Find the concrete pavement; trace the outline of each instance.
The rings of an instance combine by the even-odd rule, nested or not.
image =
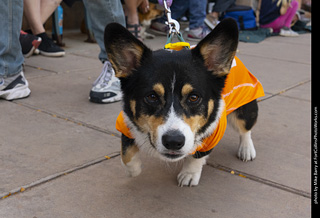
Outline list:
[[[32,93],[28,98],[11,102],[0,100],[0,217],[190,217],[311,217],[311,171],[310,140],[311,124],[310,118],[311,104],[311,34],[305,34],[295,38],[271,37],[258,44],[240,43],[237,56],[244,62],[247,67],[263,84],[267,96],[260,99],[259,106],[260,112],[258,122],[253,131],[253,139],[258,156],[253,162],[243,163],[236,158],[239,137],[229,126],[224,137],[212,153],[204,170],[198,187],[188,188],[179,188],[175,178],[182,164],[166,164],[143,155],[143,173],[135,178],[127,178],[121,166],[119,157],[120,145],[119,133],[114,128],[115,120],[121,108],[121,103],[101,105],[88,102],[88,95],[92,84],[100,73],[102,66],[97,57],[99,50],[97,44],[84,43],[86,36],[76,32],[70,32],[64,36],[66,56],[62,58],[51,58],[36,56],[26,59],[25,74],[29,82]],[[153,40],[146,40],[146,44],[154,49],[161,48],[165,42],[165,37],[158,37]]]

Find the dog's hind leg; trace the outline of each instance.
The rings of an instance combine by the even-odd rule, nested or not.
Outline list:
[[[133,177],[138,176],[141,172],[141,161],[139,157],[139,149],[136,144],[135,145],[134,139],[131,139],[122,134],[121,141],[121,160],[122,164],[126,170],[126,174],[131,177]]]
[[[251,130],[256,122],[257,121],[258,113],[258,107],[256,99],[242,106],[230,114],[228,116],[228,123],[229,121],[236,130],[237,130],[240,135],[240,142],[239,146],[238,155],[239,159],[246,161],[252,160],[256,157],[256,153],[253,142],[252,141],[251,134]]]

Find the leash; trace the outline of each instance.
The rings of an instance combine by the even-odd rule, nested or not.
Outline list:
[[[167,41],[164,48],[167,49],[177,50],[178,51],[184,49],[190,49],[190,44],[186,42],[185,41],[181,33],[180,32],[180,26],[179,22],[171,17],[171,12],[170,7],[172,3],[172,0],[158,0],[159,4],[163,6],[165,8],[165,12],[167,17],[166,25],[167,24],[169,28],[169,31],[167,35]],[[175,35],[179,41],[180,42],[172,43],[172,40]]]

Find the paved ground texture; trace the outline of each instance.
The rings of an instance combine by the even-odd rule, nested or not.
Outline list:
[[[84,43],[86,36],[76,32],[70,32],[64,36],[66,56],[62,58],[51,58],[40,56],[29,57],[25,62],[25,74],[29,82],[32,93],[29,98],[9,102],[0,99],[0,217],[38,217],[118,217],[242,217],[263,218],[278,217],[298,218],[311,216],[311,154],[310,150],[311,114],[311,34],[305,34],[295,38],[271,37],[258,44],[240,43],[237,56],[243,61],[248,68],[263,84],[266,94],[259,102],[260,113],[258,122],[253,131],[253,139],[258,157],[253,162],[243,163],[236,158],[239,136],[228,126],[225,136],[212,153],[204,170],[198,187],[177,187],[176,176],[182,164],[167,164],[143,155],[143,173],[135,178],[127,178],[121,165],[119,157],[120,143],[119,133],[114,128],[115,120],[121,108],[121,103],[101,105],[88,102],[88,95],[92,84],[101,72],[102,66],[97,57],[99,50],[97,44]],[[153,40],[146,40],[146,44],[154,49],[161,48],[166,41],[165,37],[158,37]]]

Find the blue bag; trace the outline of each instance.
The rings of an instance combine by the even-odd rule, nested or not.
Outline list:
[[[237,5],[230,8],[226,11],[224,17],[222,18],[233,18],[237,21],[239,29],[242,30],[253,30],[257,29],[256,22],[256,17],[254,12],[252,8],[248,6],[238,5]]]

